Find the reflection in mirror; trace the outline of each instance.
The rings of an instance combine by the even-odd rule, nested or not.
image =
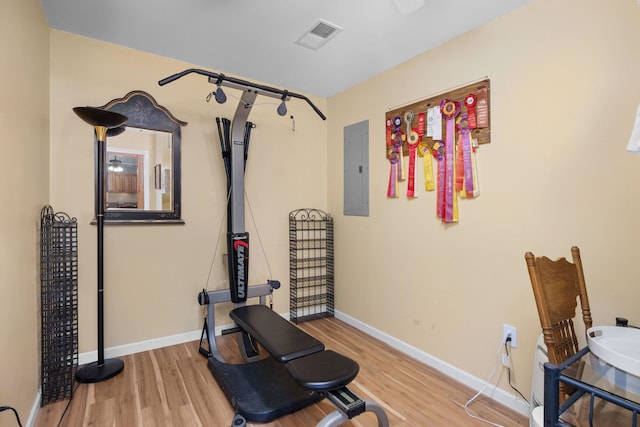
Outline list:
[[[145,174],[144,159],[144,155],[125,153],[119,150],[107,149],[107,156],[106,201],[106,209],[147,209],[148,205],[148,184],[144,182]],[[139,160],[142,160],[142,167],[138,167]]]
[[[101,108],[127,115],[128,121],[124,124],[126,131],[107,137],[105,161],[106,184],[105,211],[105,222],[110,223],[132,222],[137,223],[183,223],[180,216],[180,127],[187,124],[175,118],[163,107],[158,105],[150,94],[140,91],[132,91],[123,98],[113,100]]]
[[[173,201],[171,189],[171,169],[172,161],[171,144],[171,133],[131,128],[119,137],[107,141],[107,148],[106,209],[136,209],[162,211],[173,211]]]

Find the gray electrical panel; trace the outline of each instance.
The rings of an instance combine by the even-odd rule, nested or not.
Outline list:
[[[344,215],[359,216],[369,216],[369,165],[368,161],[369,133],[369,127],[368,120],[366,120],[355,124],[344,127]]]

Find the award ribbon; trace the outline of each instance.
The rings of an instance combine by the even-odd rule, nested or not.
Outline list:
[[[445,166],[444,175],[444,203],[442,215],[443,222],[454,222],[457,218],[457,212],[453,209],[457,209],[456,196],[454,187],[455,157],[455,117],[459,114],[461,105],[460,102],[444,99],[441,102],[441,112],[446,121],[445,146],[445,153],[444,160]]]
[[[406,128],[405,139],[409,148],[409,164],[409,181],[407,187],[407,196],[409,196],[409,192],[411,191],[411,197],[414,197],[415,191],[415,149],[417,145],[418,141],[416,140],[414,144],[413,154],[411,151],[411,147],[409,146],[411,137],[411,124],[415,117],[413,110],[409,110],[405,112],[403,117]],[[402,179],[408,178],[404,169]],[[412,190],[409,190],[410,186]],[[413,162],[413,165],[410,163]],[[417,139],[417,133],[416,136]]]
[[[402,148],[403,144],[403,133],[399,130],[402,123],[402,119],[400,116],[396,116],[393,120],[394,128],[394,144],[397,148],[398,161],[397,162],[397,180],[401,181],[405,180],[405,173],[403,169],[403,152]]]
[[[418,129],[417,127],[418,136],[419,136],[421,140],[422,138],[425,134],[425,113],[419,113],[418,116]]]
[[[469,125],[469,129],[473,130],[477,127],[476,114],[475,108],[477,101],[477,96],[474,94],[469,94],[465,99],[465,104],[467,108],[468,120]]]
[[[387,157],[390,162],[390,173],[387,193],[387,197],[392,198],[397,198],[397,168],[398,158],[395,144],[391,146],[387,148]]]
[[[489,127],[488,106],[488,92],[486,87],[479,89],[477,96],[477,128],[485,128]]]
[[[417,186],[417,176],[415,172],[416,166],[416,154],[420,139],[418,133],[415,129],[409,133],[409,137],[407,139],[407,143],[409,150],[409,159],[408,176],[407,193],[407,197],[417,197],[415,190]]]
[[[441,110],[439,106],[432,107],[433,113],[433,120],[432,139],[435,141],[442,141],[442,115]]]
[[[433,191],[434,187],[433,178],[433,171],[430,151],[428,145],[424,142],[422,142],[422,138],[425,134],[425,126],[426,114],[423,112],[418,114],[418,124],[417,131],[420,143],[418,143],[417,152],[418,157],[423,158],[423,168],[425,187],[425,191]]]
[[[444,145],[440,142],[436,142],[433,147],[434,155],[438,161],[438,169],[437,192],[436,214],[438,218],[444,219],[445,203],[444,192],[445,194],[445,177],[444,154]]]
[[[457,125],[456,127],[458,130],[457,134],[455,154],[455,191],[458,192],[462,191],[464,183],[464,162],[462,144],[462,138]],[[456,121],[459,122],[460,118]]]
[[[459,126],[460,142],[463,160],[463,169],[464,191],[466,197],[473,197],[474,187],[472,153],[469,124],[466,115],[462,114],[458,124]]]
[[[404,121],[406,124],[406,135],[410,135],[411,131],[411,124],[415,117],[415,115],[413,111],[412,110],[408,110],[404,115]]]
[[[434,185],[433,170],[431,151],[427,143],[425,142],[419,142],[417,149],[417,156],[423,158],[423,165],[425,188],[426,191],[433,191],[435,187]]]
[[[477,166],[475,154],[478,144],[476,139],[471,139],[470,144],[471,148],[470,153],[472,169],[473,188],[473,192],[461,192],[462,197],[470,198],[474,198],[478,197],[480,193],[479,190],[478,177],[477,170]]]
[[[392,157],[394,142],[392,128],[394,122],[390,119],[386,119],[386,156],[390,162],[390,175],[387,192],[387,197],[395,197],[395,175],[396,171],[394,162]],[[392,178],[394,179],[392,182]]]

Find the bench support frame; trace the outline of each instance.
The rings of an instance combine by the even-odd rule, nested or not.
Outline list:
[[[225,362],[218,350],[215,338],[215,305],[219,303],[231,302],[231,292],[228,290],[201,291],[198,297],[199,304],[207,306],[207,314],[205,318],[202,335],[201,335],[199,351],[205,357],[214,357],[220,361]],[[238,337],[238,344],[243,357],[248,363],[259,359],[257,352],[257,347],[251,338],[243,331]],[[266,305],[266,297],[273,293],[274,286],[271,281],[265,284],[253,285],[248,287],[247,293],[249,298],[258,297],[260,304]],[[205,335],[208,343],[208,349],[203,346],[203,342]],[[223,330],[221,334],[226,334]]]

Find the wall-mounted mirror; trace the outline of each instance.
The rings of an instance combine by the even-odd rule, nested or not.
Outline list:
[[[177,119],[165,108],[159,105],[151,95],[142,91],[133,91],[121,98],[115,99],[100,108],[120,113],[128,117],[123,129],[113,129],[109,131],[107,138],[104,169],[105,173],[105,199],[104,213],[105,223],[184,223],[181,218],[181,126],[188,124]]]

